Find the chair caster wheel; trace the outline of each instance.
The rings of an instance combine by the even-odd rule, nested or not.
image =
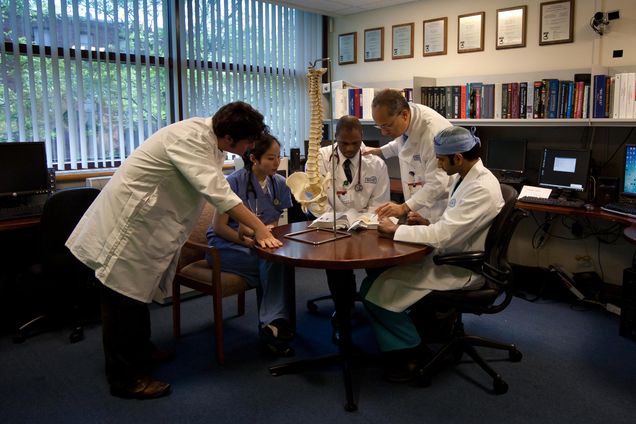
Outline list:
[[[510,361],[515,362],[520,362],[523,356],[521,352],[519,350],[515,349],[515,350],[509,352],[509,357]]]
[[[24,334],[20,333],[15,335],[14,334],[13,339],[12,338],[14,344],[20,344],[26,341],[26,337]]]
[[[431,383],[432,383],[432,379],[430,374],[421,370],[418,373],[417,382],[417,386],[427,388],[425,387],[430,387]]]
[[[315,313],[318,311],[318,307],[315,303],[311,301],[307,301],[306,306],[309,313]]]
[[[69,338],[70,343],[76,343],[83,340],[84,339],[84,335],[83,328],[81,327],[77,327],[70,333]]]
[[[358,409],[356,404],[347,402],[346,404],[345,402],[344,409],[348,412],[354,412]]]
[[[493,387],[495,394],[505,394],[508,390],[508,385],[503,379],[499,378],[495,378],[493,381]]]

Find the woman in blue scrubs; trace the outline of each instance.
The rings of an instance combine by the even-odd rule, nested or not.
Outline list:
[[[221,259],[221,271],[240,275],[245,278],[250,286],[257,288],[257,293],[259,312],[259,333],[262,341],[273,353],[284,356],[291,356],[294,350],[288,345],[294,334],[289,322],[289,311],[291,306],[287,304],[288,297],[283,282],[283,266],[259,258],[251,249],[254,244],[251,230],[243,227],[239,232],[239,224],[227,215],[217,213],[207,234],[208,244],[217,248]],[[276,226],[283,211],[292,206],[291,193],[285,182],[285,178],[276,172],[280,163],[280,143],[271,134],[267,134],[256,141],[253,149],[249,149],[243,156],[245,167],[234,172],[226,178],[230,187],[253,212],[267,225]]]

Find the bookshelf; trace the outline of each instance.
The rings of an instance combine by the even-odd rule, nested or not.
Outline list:
[[[428,87],[461,85],[473,82],[478,82],[484,84],[499,84],[513,82],[527,82],[531,84],[535,81],[549,79],[572,80],[575,74],[591,74],[590,94],[594,92],[594,75],[607,75],[612,77],[618,73],[635,72],[636,66],[627,66],[614,68],[600,67],[584,68],[505,74],[434,78],[428,77],[414,76],[411,81],[384,81],[359,84],[365,88],[371,88],[380,89],[384,88],[413,87],[413,101],[421,104],[421,87]],[[484,127],[630,127],[636,125],[636,119],[596,118],[592,116],[592,100],[590,100],[590,112],[586,118],[539,118],[521,119],[497,118],[449,119],[454,125]],[[371,126],[375,124],[372,119],[361,119],[361,123],[365,126]],[[331,120],[325,115],[325,124],[330,124]],[[325,101],[329,101],[325,95]]]

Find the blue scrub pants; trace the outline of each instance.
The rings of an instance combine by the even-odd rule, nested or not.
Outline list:
[[[261,326],[266,325],[279,318],[289,319],[290,305],[288,299],[290,299],[287,287],[284,281],[284,269],[283,265],[263,260],[254,254],[232,249],[218,249],[221,261],[221,271],[236,274],[245,278],[251,287],[256,287],[259,313],[259,322]]]
[[[377,276],[378,275],[370,275],[361,282],[360,293],[381,351],[386,352],[416,347],[420,344],[421,339],[413,322],[406,312],[394,312],[383,308],[367,300],[366,296]]]

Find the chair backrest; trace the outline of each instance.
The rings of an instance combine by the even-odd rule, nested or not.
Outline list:
[[[483,270],[483,274],[486,278],[486,285],[500,294],[505,292],[506,296],[500,303],[491,305],[483,312],[494,313],[504,309],[511,300],[514,289],[514,278],[511,267],[507,260],[508,247],[519,222],[526,217],[527,213],[515,207],[517,196],[517,191],[509,185],[501,184],[501,190],[505,205],[494,219],[488,232],[485,247],[487,257]]]
[[[85,187],[62,189],[52,194],[44,205],[40,223],[42,238],[42,249],[44,261],[44,266],[54,270],[62,270],[70,266],[74,267],[80,263],[65,246],[66,241],[86,211],[101,191],[97,188]]]
[[[206,234],[208,229],[212,224],[213,219],[215,212],[215,207],[206,202],[196,223],[188,239],[191,242],[207,245],[207,238]],[[199,249],[197,250],[184,246],[181,250],[178,267],[178,269],[188,264],[204,258],[204,256]]]
[[[517,224],[524,215],[515,212],[515,206],[518,193],[513,187],[505,184],[500,184],[504,205],[498,214],[493,220],[489,229],[485,243],[485,250],[489,256],[489,261],[492,265],[496,265],[500,260],[504,259],[507,252],[508,245],[511,239]]]

